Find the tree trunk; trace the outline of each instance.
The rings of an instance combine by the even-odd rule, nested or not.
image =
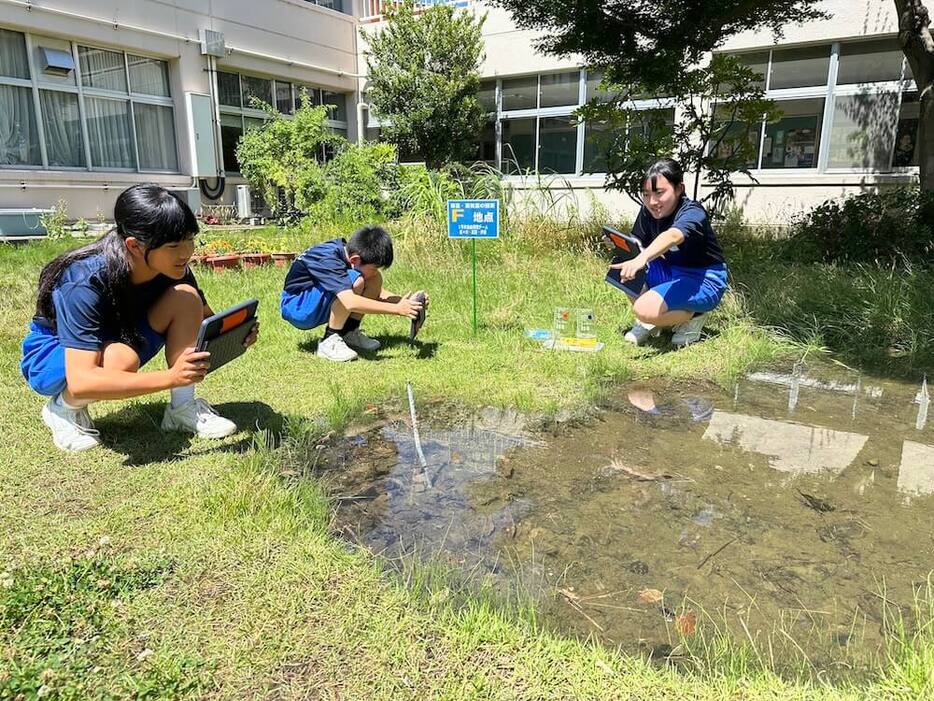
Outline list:
[[[922,0],[895,0],[899,23],[899,40],[912,71],[919,91],[920,105],[920,114],[917,138],[918,142],[920,185],[924,191],[934,191],[934,41],[930,28],[930,15]]]

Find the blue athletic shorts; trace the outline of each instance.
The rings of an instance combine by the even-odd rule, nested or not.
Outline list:
[[[66,388],[65,351],[54,330],[31,321],[27,335],[22,342],[22,357],[20,365],[22,373],[30,387],[39,394],[46,396],[56,396]],[[165,338],[149,326],[148,320],[143,320],[138,328],[144,342],[140,347],[134,348],[139,356],[141,367],[151,360],[165,344]]]
[[[660,295],[664,300],[669,311],[684,310],[695,312],[709,312],[718,305],[726,291],[728,272],[725,264],[720,264],[705,268],[690,268],[670,265],[661,257],[650,262],[646,276],[646,286]]]
[[[304,330],[309,330],[328,323],[330,310],[336,295],[329,293],[319,286],[315,285],[296,294],[283,291],[281,295],[280,307],[282,318],[297,328]],[[357,270],[349,269],[348,275],[353,284],[362,275]]]

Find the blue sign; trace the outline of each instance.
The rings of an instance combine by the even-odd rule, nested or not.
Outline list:
[[[499,199],[470,199],[466,200],[447,200],[448,222],[448,232],[449,238],[475,239],[480,238],[498,238],[499,232]]]

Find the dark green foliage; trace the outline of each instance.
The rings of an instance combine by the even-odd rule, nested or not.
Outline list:
[[[778,35],[784,25],[812,20],[824,15],[811,0],[623,0],[493,0],[493,4],[507,9],[520,27],[536,30],[542,34],[537,46],[545,52],[560,55],[578,54],[590,65],[601,68],[613,83],[625,85],[638,83],[652,85],[676,83],[679,74],[687,67],[701,63],[706,53],[722,45],[727,38],[744,31],[770,27]]]
[[[934,248],[934,193],[924,192],[915,187],[901,187],[878,193],[873,192],[863,193],[840,200],[829,200],[812,210],[799,216],[794,223],[793,231],[786,248],[786,254],[790,259],[808,262],[842,263],[847,262],[879,262],[884,264],[904,260],[919,266],[929,266]]]
[[[119,622],[117,614],[121,606],[141,591],[158,585],[171,573],[172,563],[162,558],[146,563],[122,562],[96,549],[77,557],[68,556],[55,563],[39,563],[9,568],[0,573],[0,700],[47,698],[72,700],[133,698],[138,699],[176,699],[196,694],[203,686],[201,672],[192,660],[157,655],[129,637]]]
[[[477,137],[483,127],[484,111],[477,98],[480,84],[479,67],[483,58],[482,19],[447,5],[434,5],[416,15],[414,0],[406,0],[387,13],[387,23],[374,36],[363,33],[370,46],[367,61],[369,78],[368,99],[374,112],[382,122],[382,137],[395,145],[407,159],[424,161],[432,167],[469,158],[475,150]]]

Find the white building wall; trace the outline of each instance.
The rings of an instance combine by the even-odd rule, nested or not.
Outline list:
[[[223,32],[229,55],[218,61],[218,69],[282,79],[348,94],[348,119],[351,134],[355,129],[354,112],[357,58],[356,18],[300,0],[49,0],[28,8],[17,0],[0,0],[0,27],[42,37],[42,45],[75,43],[136,53],[168,61],[178,146],[179,174],[0,168],[0,207],[52,207],[60,198],[67,201],[69,216],[91,218],[102,212],[109,217],[116,194],[131,184],[145,180],[176,188],[193,187],[190,130],[184,95],[188,92],[208,94],[211,86],[207,58],[200,54],[199,28]],[[224,200],[229,201],[233,192],[230,186]]]

